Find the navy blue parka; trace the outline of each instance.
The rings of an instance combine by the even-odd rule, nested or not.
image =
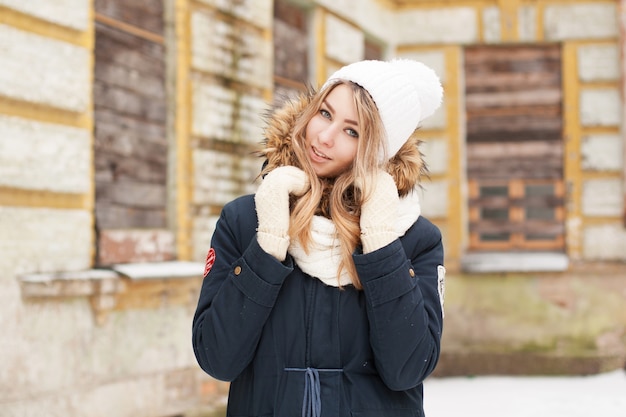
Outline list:
[[[443,318],[439,269],[443,264],[443,247],[440,231],[422,216],[402,236],[388,245],[368,254],[355,252],[353,258],[363,289],[348,285],[342,288],[327,285],[302,271],[290,255],[282,263],[261,249],[256,239],[257,218],[253,196],[249,195],[234,200],[223,208],[211,242],[215,254],[214,263],[204,279],[193,323],[193,348],[199,365],[210,375],[220,380],[231,381],[227,413],[234,417],[285,417],[308,416],[337,417],[414,417],[424,415],[422,382],[434,369],[439,357]]]

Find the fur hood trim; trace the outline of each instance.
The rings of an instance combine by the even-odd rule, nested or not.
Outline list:
[[[265,158],[268,166],[273,167],[288,165],[298,166],[292,147],[292,139],[291,134],[298,117],[310,102],[313,92],[308,92],[291,99],[287,99],[281,107],[265,116],[266,124],[264,131],[264,146],[259,155]],[[389,161],[387,170],[393,177],[401,197],[405,196],[419,185],[421,178],[427,175],[427,168],[424,162],[423,157],[418,147],[420,142],[414,133],[410,138]]]

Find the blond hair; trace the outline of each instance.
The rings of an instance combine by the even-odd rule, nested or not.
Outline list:
[[[298,239],[306,252],[311,242],[311,223],[314,215],[321,215],[331,219],[336,227],[340,244],[341,258],[337,279],[345,268],[354,286],[358,289],[362,288],[352,257],[356,248],[360,243],[360,221],[361,205],[367,196],[360,190],[368,190],[377,169],[385,168],[380,161],[386,161],[385,131],[374,101],[363,88],[349,81],[339,82],[312,96],[311,100],[296,120],[291,139],[295,162],[308,174],[312,186],[305,195],[293,200],[291,213],[289,234],[292,239]],[[318,112],[328,94],[339,84],[345,84],[351,88],[357,115],[359,130],[359,137],[355,159],[349,169],[334,178],[319,178],[315,173],[306,155],[305,144],[305,134],[308,123]],[[266,171],[276,168],[268,165]],[[355,183],[361,185],[356,188]]]

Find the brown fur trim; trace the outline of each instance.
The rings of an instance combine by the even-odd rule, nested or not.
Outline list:
[[[421,142],[414,133],[389,162],[387,171],[392,175],[397,186],[400,197],[405,196],[419,184],[422,178],[428,174],[428,169],[423,159],[423,155],[419,148]]]
[[[291,134],[298,117],[310,101],[310,95],[302,94],[297,97],[286,100],[283,105],[272,113],[266,116],[266,126],[264,130],[264,148],[259,155],[267,160],[267,167],[268,171],[280,166],[291,165],[298,166],[292,150],[292,139]]]
[[[270,114],[266,115],[266,121],[264,147],[258,154],[267,160],[267,171],[283,165],[297,165],[291,145],[291,133],[298,117],[309,103],[311,98],[311,91],[307,94],[303,93],[297,97],[289,99],[279,108]],[[401,198],[407,194],[418,185],[422,177],[427,175],[428,171],[419,148],[420,142],[414,133],[388,163],[388,171],[394,178]]]

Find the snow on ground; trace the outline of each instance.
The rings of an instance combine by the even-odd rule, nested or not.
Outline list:
[[[601,374],[588,376],[493,376],[430,378],[424,382],[424,405],[426,417],[590,417],[626,417],[626,372],[619,370]]]

